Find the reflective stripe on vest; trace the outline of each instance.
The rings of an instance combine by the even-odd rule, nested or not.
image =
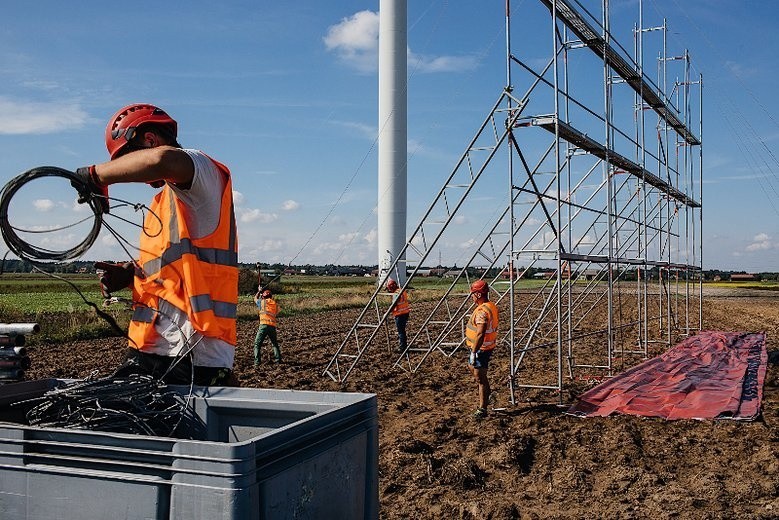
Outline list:
[[[135,277],[133,285],[133,299],[137,304],[131,320],[129,334],[131,347],[139,348],[155,345],[159,337],[154,327],[156,310],[168,305],[186,314],[194,329],[205,336],[222,340],[234,346],[236,342],[236,323],[238,296],[237,286],[238,276],[237,239],[232,196],[232,184],[229,171],[224,165],[212,160],[226,180],[222,195],[218,226],[210,235],[196,239],[191,237],[187,227],[186,214],[188,208],[176,198],[168,184],[154,198],[145,220],[140,242],[140,262],[146,278]]]
[[[277,323],[278,305],[276,301],[271,299],[262,299],[259,313],[260,323],[262,325],[268,325],[276,327]]]
[[[410,313],[410,306],[408,302],[408,299],[406,291],[402,291],[397,297],[396,303],[392,311],[392,316],[398,316]]]
[[[231,265],[237,265],[237,252],[210,248],[203,248],[195,246],[190,239],[186,238],[177,243],[172,243],[166,250],[161,257],[155,258],[143,264],[142,268],[145,273],[153,273],[159,271],[161,268],[178,260],[185,254],[191,254],[197,256],[200,261],[212,264]]]
[[[488,301],[481,304],[475,309],[470,318],[466,327],[466,345],[472,350],[476,343],[477,337],[477,326],[475,322],[475,318],[478,313],[487,312],[488,319],[484,333],[484,339],[480,348],[486,351],[494,349],[496,344],[498,328],[498,310],[494,303]]]

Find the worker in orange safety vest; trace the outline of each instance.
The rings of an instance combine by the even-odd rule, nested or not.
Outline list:
[[[499,321],[499,314],[496,305],[488,299],[489,285],[483,280],[476,280],[470,287],[470,295],[476,307],[470,317],[465,332],[465,343],[469,350],[468,367],[478,386],[478,406],[474,414],[475,418],[480,419],[486,416],[491,391],[487,375],[488,366],[494,349],[496,345]]]
[[[407,347],[407,340],[406,327],[410,313],[410,307],[408,295],[406,290],[398,292],[399,287],[395,279],[389,278],[386,284],[386,288],[388,292],[394,294],[391,306],[391,313],[395,322],[399,341],[399,345],[395,351],[402,353],[406,351]]]
[[[274,355],[274,363],[281,363],[282,359],[277,337],[277,322],[278,314],[280,309],[276,301],[273,299],[271,290],[265,289],[256,293],[254,299],[255,303],[258,308],[259,320],[260,323],[254,344],[254,366],[258,366],[260,362],[260,349],[266,337],[270,339]]]
[[[113,375],[122,378],[134,373],[149,374],[171,384],[226,385],[236,382],[232,373],[235,352],[238,287],[237,234],[233,207],[231,175],[227,167],[198,150],[182,148],[177,141],[177,122],[163,110],[151,104],[133,104],[122,108],[109,120],[105,133],[105,143],[111,159],[107,162],[77,169],[72,184],[79,192],[79,202],[98,201],[103,213],[109,213],[108,186],[121,183],[145,182],[158,191],[148,209],[140,241],[140,257],[134,262],[116,263],[96,262],[104,297],[131,286],[134,311],[130,321],[127,360]]]

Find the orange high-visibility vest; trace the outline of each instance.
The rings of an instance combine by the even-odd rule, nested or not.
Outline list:
[[[408,297],[406,291],[402,291],[397,297],[396,305],[393,307],[392,314],[394,316],[398,316],[410,313],[410,306],[408,301]]]
[[[475,316],[479,313],[486,312],[489,318],[485,329],[483,342],[480,350],[487,351],[494,349],[496,345],[497,334],[498,330],[498,310],[495,304],[490,301],[481,304],[475,309],[470,318],[466,328],[466,345],[472,350],[476,343],[477,337],[477,326],[475,322]]]
[[[277,302],[271,298],[266,298],[261,300],[259,313],[260,325],[267,325],[275,327],[277,326],[277,316],[279,309]]]
[[[158,336],[154,326],[160,311],[173,307],[186,314],[195,329],[205,336],[219,339],[236,346],[236,324],[238,293],[237,237],[233,206],[231,177],[227,166],[211,159],[227,180],[221,198],[220,218],[216,229],[209,235],[196,239],[191,237],[185,218],[188,208],[176,198],[168,184],[154,198],[145,220],[140,242],[140,262],[145,278],[135,277],[133,285],[134,310],[128,333],[130,346],[142,350],[148,346],[155,346]]]

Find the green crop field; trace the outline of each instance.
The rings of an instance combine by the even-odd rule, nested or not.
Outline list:
[[[774,291],[779,290],[779,281],[772,281],[742,281],[734,282],[730,281],[706,282],[706,286],[718,287],[742,289],[753,289]]]
[[[0,322],[35,322],[41,325],[42,333],[28,339],[31,344],[40,341],[65,341],[117,334],[84,301],[74,287],[78,289],[86,300],[95,304],[113,317],[122,329],[126,329],[131,310],[127,304],[113,304],[105,309],[95,274],[59,275],[60,279],[40,274],[27,274],[5,273],[0,278]],[[374,291],[376,281],[374,277],[285,276],[272,284],[282,310],[281,316],[347,308],[359,308],[365,305]],[[451,285],[451,279],[431,278],[415,278],[411,286],[412,301],[436,301]],[[239,296],[238,320],[256,320],[256,310],[251,293]],[[520,289],[541,287],[543,280],[522,280],[518,285]],[[461,282],[455,287],[456,292],[467,293],[467,283]],[[129,289],[114,294],[128,300],[131,296]]]

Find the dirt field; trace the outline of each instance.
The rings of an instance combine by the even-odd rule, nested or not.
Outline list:
[[[764,391],[763,418],[752,423],[680,421],[671,422],[633,417],[582,419],[563,414],[564,408],[547,403],[525,403],[514,407],[507,402],[507,389],[499,374],[507,372],[507,358],[497,353],[490,368],[493,388],[499,393],[497,406],[507,408],[479,422],[471,418],[477,392],[462,360],[432,356],[420,373],[411,376],[391,368],[391,360],[378,352],[371,362],[360,364],[343,389],[320,373],[355,318],[357,311],[324,313],[281,320],[280,333],[285,364],[252,366],[251,347],[256,329],[255,323],[240,323],[236,368],[242,386],[373,392],[379,396],[381,517],[388,519],[641,518],[779,518],[779,367],[777,363],[779,328],[779,294],[768,291],[736,292],[716,291],[706,297],[704,308],[704,329],[766,332],[771,361]],[[29,378],[84,377],[96,370],[103,376],[121,361],[123,342],[117,339],[32,348]],[[270,360],[270,348],[266,342],[265,360]]]

